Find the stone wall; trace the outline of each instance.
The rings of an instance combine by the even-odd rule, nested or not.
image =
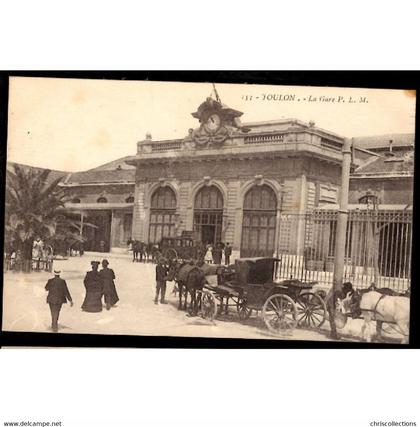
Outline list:
[[[369,190],[377,195],[381,204],[406,204],[413,205],[413,177],[399,177],[397,178],[379,178],[381,179],[363,178],[351,179],[350,181],[349,204],[358,204],[361,197]]]
[[[274,191],[278,199],[277,230],[276,242],[279,241],[279,247],[290,248],[294,251],[301,251],[303,247],[303,223],[296,223],[291,229],[290,222],[281,223],[280,218],[281,212],[290,214],[303,213],[306,209],[315,207],[317,201],[316,194],[320,185],[327,185],[337,189],[340,181],[340,167],[313,159],[301,158],[271,158],[273,159],[220,160],[192,163],[170,162],[160,165],[146,163],[137,169],[133,226],[133,237],[139,240],[148,241],[150,209],[150,200],[153,193],[160,185],[169,185],[177,196],[177,234],[180,235],[183,230],[191,230],[193,226],[194,202],[195,195],[204,185],[215,185],[221,190],[224,200],[222,240],[233,244],[234,251],[238,251],[241,245],[243,206],[243,202],[246,192],[255,185],[268,184]]]

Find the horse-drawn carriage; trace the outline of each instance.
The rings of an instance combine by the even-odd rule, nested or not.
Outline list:
[[[280,282],[275,281],[275,274],[280,260],[273,258],[243,258],[236,260],[235,265],[226,267],[218,266],[210,267],[203,263],[201,267],[202,273],[206,278],[202,288],[198,289],[199,295],[195,297],[198,313],[204,317],[212,320],[217,316],[228,312],[231,307],[235,307],[241,321],[249,318],[253,312],[257,313],[261,312],[261,317],[269,330],[276,333],[294,329],[296,326],[318,328],[325,322],[327,310],[323,298],[311,291],[314,283],[305,283],[298,280],[287,280]],[[183,279],[185,284],[188,279],[186,275]],[[193,271],[195,267],[191,266],[189,270]]]
[[[179,237],[163,237],[159,244],[159,250],[162,255],[171,262],[175,260],[189,260],[191,259],[196,260],[199,258],[202,251],[201,245],[192,237],[188,236],[181,236]]]
[[[196,235],[192,232],[183,232],[182,236],[172,237],[162,237],[158,243],[145,243],[137,240],[129,239],[127,244],[133,253],[133,261],[157,261],[162,256],[167,259],[169,263],[180,261],[198,260],[203,251],[201,243],[198,242]]]

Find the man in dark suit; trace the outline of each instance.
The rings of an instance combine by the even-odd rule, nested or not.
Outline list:
[[[66,283],[63,279],[60,278],[61,271],[57,270],[54,270],[54,279],[49,279],[45,287],[46,291],[48,291],[47,302],[50,307],[52,319],[52,328],[53,332],[58,332],[58,320],[62,304],[66,304],[67,300],[70,302],[71,307],[73,307],[73,302]]]
[[[166,265],[166,258],[161,257],[158,262],[156,269],[156,293],[154,303],[158,305],[159,297],[160,293],[160,300],[161,304],[166,304],[165,296],[166,290],[166,283],[167,279],[168,269]]]
[[[232,248],[229,243],[226,243],[226,245],[224,249],[225,261],[225,265],[229,265],[230,263],[230,257],[232,253]]]

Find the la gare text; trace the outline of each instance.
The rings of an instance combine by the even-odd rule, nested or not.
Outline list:
[[[275,101],[298,102],[309,102],[332,103],[368,103],[367,97],[337,96],[333,97],[329,96],[315,96],[311,95],[303,97],[292,94],[278,94],[265,93],[258,95],[243,95],[242,99],[246,101]]]

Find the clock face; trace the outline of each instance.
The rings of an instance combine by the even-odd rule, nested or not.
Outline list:
[[[213,133],[217,131],[220,128],[221,122],[220,116],[218,114],[214,113],[215,114],[211,114],[207,120],[204,125],[207,131]]]

